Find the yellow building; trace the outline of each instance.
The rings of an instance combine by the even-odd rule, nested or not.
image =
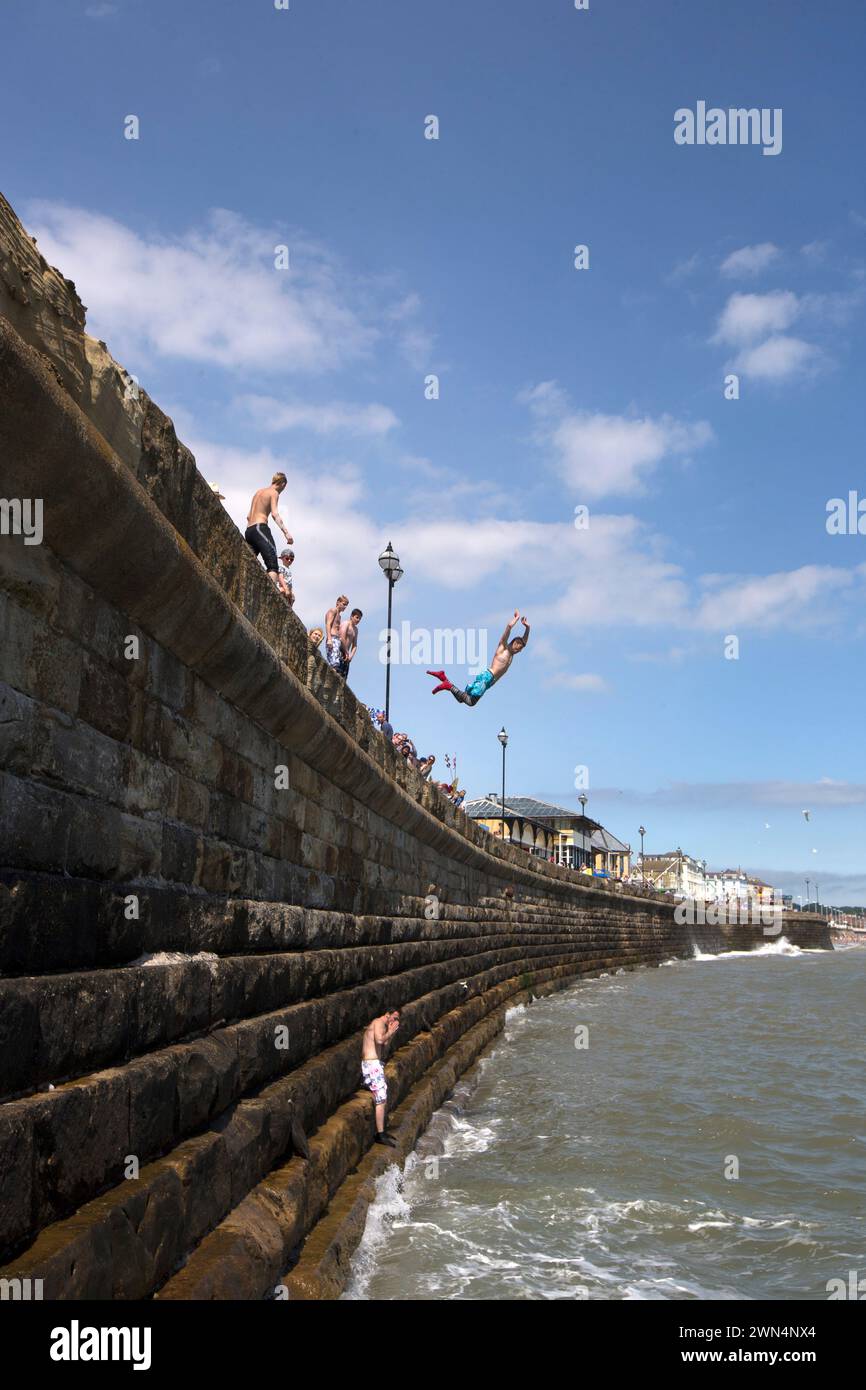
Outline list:
[[[563,865],[602,876],[625,877],[629,873],[630,847],[619,840],[597,822],[582,813],[527,797],[508,797],[505,804],[505,836]],[[464,810],[473,818],[486,825],[492,833],[501,836],[503,820],[501,801],[492,793],[485,798],[479,798],[464,804]]]
[[[519,812],[506,800],[503,817],[502,803],[491,796],[464,802],[463,809],[465,813],[482,825],[494,836],[505,839],[519,845],[529,853],[547,859],[554,858],[555,836],[551,830],[530,816]]]

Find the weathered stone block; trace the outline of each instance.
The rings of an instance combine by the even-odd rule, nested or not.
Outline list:
[[[96,1190],[121,1176],[125,1156],[129,1151],[128,1084],[122,1071],[106,1071],[85,1083],[70,1083],[31,1101],[35,1156],[37,1221],[42,1225],[72,1212]]]
[[[239,1062],[237,1046],[217,1035],[189,1044],[179,1055],[183,1061],[177,1080],[178,1125],[181,1133],[189,1133],[205,1125],[210,1119],[223,1111],[237,1092]]]
[[[145,820],[129,815],[120,815],[117,877],[122,880],[156,876],[160,871],[162,840],[162,827],[158,821]]]
[[[202,837],[185,826],[166,821],[162,826],[161,872],[164,878],[170,882],[189,884],[196,882],[204,851]]]
[[[87,652],[82,665],[77,713],[79,718],[113,739],[122,740],[129,726],[129,711],[130,689],[124,676],[98,657]]]
[[[0,1108],[0,1170],[3,1198],[0,1202],[0,1260],[33,1229],[33,1192],[34,1158],[32,1125],[27,1107],[17,1103],[8,1103]]]
[[[3,682],[0,686],[0,766],[20,776],[30,772],[37,755],[37,734],[39,707],[33,700]]]

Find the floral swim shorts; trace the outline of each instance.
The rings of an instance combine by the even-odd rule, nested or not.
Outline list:
[[[326,658],[328,665],[340,675],[345,677],[348,673],[348,662],[344,654],[340,637],[330,637],[326,644]]]
[[[361,1065],[361,1070],[363,1082],[372,1093],[377,1104],[384,1104],[387,1100],[387,1087],[382,1062],[377,1060],[369,1061],[364,1060]]]

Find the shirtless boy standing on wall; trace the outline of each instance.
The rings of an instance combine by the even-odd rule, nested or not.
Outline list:
[[[262,558],[269,578],[275,587],[279,589],[279,565],[276,548],[268,523],[271,516],[285,537],[287,544],[291,545],[293,541],[279,513],[279,497],[287,485],[287,479],[285,473],[277,472],[273,476],[271,485],[258,489],[254,495],[249,510],[245,540],[254,552]]]
[[[363,616],[362,610],[356,608],[352,610],[350,617],[341,624],[340,633],[343,658],[343,676],[348,676],[350,665],[357,651],[358,625]]]
[[[516,609],[512,619],[508,622],[494,654],[490,667],[478,675],[462,691],[447,678],[445,671],[428,671],[427,675],[435,676],[440,683],[433,689],[432,694],[448,689],[457,701],[471,706],[475,705],[492,685],[502,678],[509,668],[514,656],[524,649],[529,639],[530,626],[525,617],[520,617]],[[524,630],[523,635],[511,639],[511,632],[518,622],[522,623]]]
[[[339,674],[344,675],[344,655],[342,639],[342,615],[348,605],[348,599],[346,595],[340,595],[336,600],[334,606],[329,609],[325,616],[324,632],[325,636],[325,654],[328,664]]]
[[[375,1102],[376,1143],[395,1148],[396,1140],[385,1130],[385,1115],[387,1100],[387,1086],[382,1061],[384,1049],[400,1026],[399,1011],[393,1010],[373,1019],[365,1029],[363,1034],[361,1070],[363,1082],[373,1095]]]

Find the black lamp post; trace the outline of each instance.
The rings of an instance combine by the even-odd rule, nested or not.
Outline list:
[[[403,573],[399,559],[389,542],[385,550],[379,557],[379,564],[388,582],[388,607],[387,628],[388,632],[386,660],[386,685],[385,718],[389,723],[390,695],[391,646],[392,622],[392,606],[393,588]]]
[[[581,805],[582,813],[585,819],[586,812],[585,810],[588,799],[585,793],[581,793],[578,799]],[[591,851],[583,851],[588,854],[588,861],[591,868]],[[586,834],[585,830],[583,834]]]
[[[502,837],[504,842],[505,836],[505,769],[506,749],[508,742],[508,735],[503,726],[497,735],[502,747],[502,793],[501,802],[502,824]]]
[[[641,841],[641,882],[642,886],[645,885],[644,856],[644,839],[646,832],[645,828],[642,824],[639,828],[639,833]]]
[[[810,879],[805,879],[806,885],[806,902],[805,907],[807,911],[809,906],[810,900]]]

